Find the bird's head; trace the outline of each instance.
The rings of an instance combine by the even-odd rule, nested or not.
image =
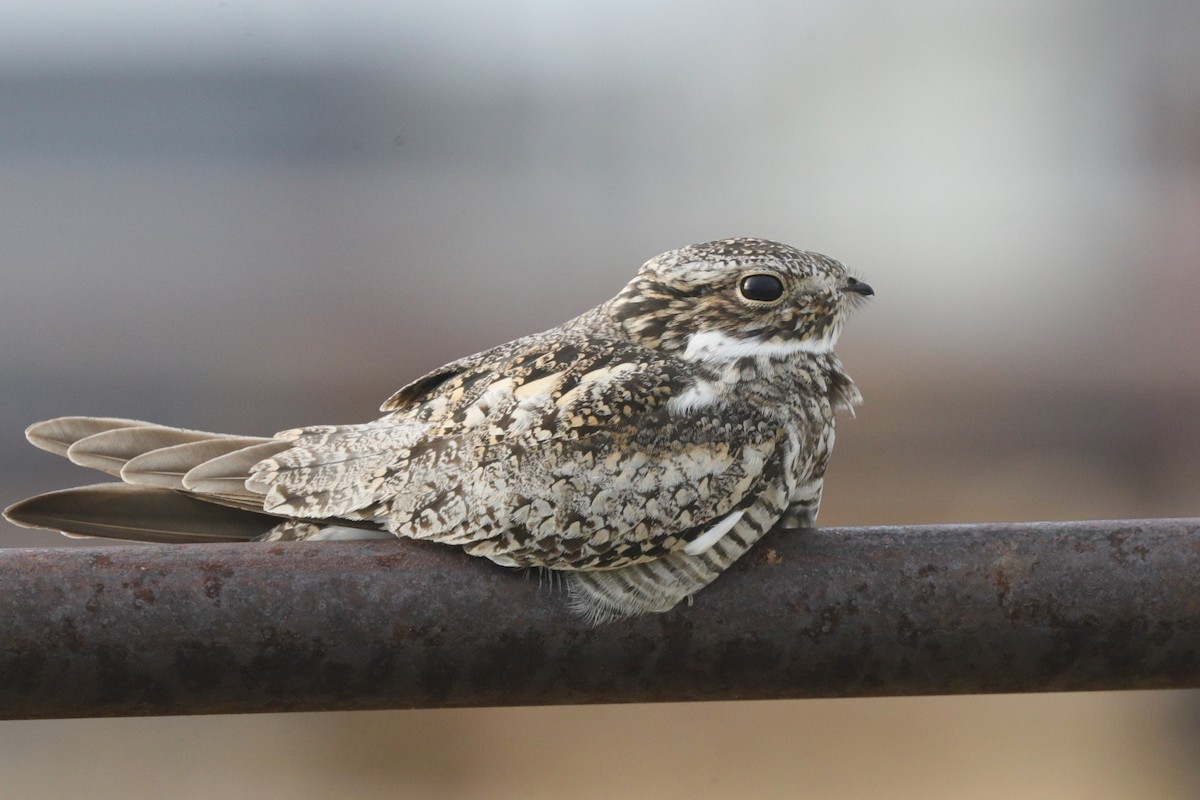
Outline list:
[[[610,312],[639,342],[693,360],[726,361],[749,356],[785,357],[797,353],[827,353],[832,350],[851,307],[874,293],[869,285],[849,275],[842,264],[825,256],[763,239],[737,238],[686,246],[651,259],[610,305]]]

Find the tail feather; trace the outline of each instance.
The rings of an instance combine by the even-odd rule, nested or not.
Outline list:
[[[164,542],[240,541],[268,535],[285,517],[264,513],[261,496],[246,489],[245,480],[253,463],[289,447],[284,441],[181,429],[132,420],[112,418],[64,417],[33,424],[25,434],[37,447],[68,458],[75,463],[121,478],[124,482],[91,486],[44,494],[16,504],[5,511],[5,516],[18,525],[63,531],[67,535]],[[204,479],[190,485],[189,474]]]
[[[120,477],[125,482],[138,485],[155,486],[182,491],[186,488],[184,482],[185,475],[200,465],[242,449],[272,441],[267,439],[248,437],[227,437],[189,442],[154,449],[131,458],[120,471]]]
[[[121,478],[124,482],[80,487],[39,495],[13,505],[3,512],[11,522],[26,527],[56,530],[73,537],[95,537],[162,543],[391,537],[371,520],[299,519],[263,510],[263,495],[246,488],[246,480],[255,464],[289,449],[293,443],[282,439],[236,436],[167,427],[139,421],[113,418],[64,417],[35,424],[26,431],[30,441],[41,449],[70,458],[73,462]]]
[[[29,427],[25,433],[29,442],[35,446],[59,456],[66,457],[69,447],[80,440],[105,431],[121,428],[142,427],[151,423],[127,419],[72,416],[67,416],[39,422]]]
[[[256,444],[235,450],[194,466],[182,478],[183,488],[194,493],[223,495],[256,503],[260,509],[263,504],[263,494],[247,489],[246,480],[254,465],[292,447],[290,442],[279,440],[261,440]]]
[[[118,477],[128,461],[148,452],[181,444],[212,440],[220,435],[147,424],[138,426],[111,429],[80,439],[69,446],[66,455],[73,463]]]
[[[280,523],[280,519],[269,515],[215,504],[165,488],[108,483],[42,494],[15,504],[4,511],[5,518],[21,526],[54,530],[77,536],[113,538],[135,541],[170,543],[189,542],[224,542],[247,541],[264,536]]]

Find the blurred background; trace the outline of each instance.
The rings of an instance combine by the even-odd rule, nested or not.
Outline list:
[[[768,237],[837,256],[877,289],[877,299],[853,319],[838,351],[867,398],[856,420],[844,419],[825,494],[824,525],[1200,515],[1200,5],[1179,0],[897,2],[612,0],[414,3],[391,0],[51,0],[7,8],[0,34],[0,504],[81,480],[82,471],[24,444],[27,424],[57,414],[117,415],[221,431],[266,434],[303,423],[365,421],[395,388],[440,363],[564,320],[614,294],[647,257],[687,243],[741,235]],[[0,797],[118,797],[154,792],[173,797],[518,797],[1195,798],[1200,786],[1200,700],[1191,692],[1163,692],[0,723]],[[2,546],[59,546],[66,540],[0,524]]]

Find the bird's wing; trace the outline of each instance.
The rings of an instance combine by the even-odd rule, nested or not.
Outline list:
[[[422,378],[393,398],[394,412],[376,422],[358,426],[304,429],[286,434],[294,447],[259,464],[247,486],[264,494],[267,511],[310,519],[331,516],[373,518],[401,535],[463,545],[470,552],[514,565],[579,569],[612,567],[654,559],[675,551],[699,552],[720,540],[768,483],[780,481],[779,426],[758,409],[709,406],[693,391],[692,402],[682,402],[699,378],[689,365],[626,342],[560,338],[516,343]]]
[[[752,504],[743,510],[731,528],[710,547],[701,552],[675,551],[655,560],[631,564],[613,569],[597,569],[570,572],[567,579],[573,609],[594,622],[602,622],[617,618],[669,610],[713,581],[767,532],[781,516],[786,496],[786,487],[782,481],[766,482]]]
[[[518,564],[572,568],[607,568],[654,559],[678,550],[703,552],[726,534],[767,483],[780,476],[778,444],[784,438],[778,424],[757,409],[691,405],[675,401],[694,391],[696,380],[686,365],[638,353],[635,359],[623,359],[619,357],[566,388],[549,388],[504,411],[477,447],[479,480],[467,495],[475,512],[469,528],[456,521],[456,535],[469,537],[468,552]]]

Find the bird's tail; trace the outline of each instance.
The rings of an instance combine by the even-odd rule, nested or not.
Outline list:
[[[42,494],[14,504],[4,511],[4,516],[16,525],[60,531],[71,536],[98,537],[151,542],[217,542],[317,538],[330,526],[264,513],[261,495],[246,488],[245,481],[255,463],[286,450],[291,444],[282,440],[193,431],[126,419],[82,417],[63,417],[32,425],[26,432],[27,439],[37,447],[121,479],[121,483],[111,482]],[[371,537],[375,531],[363,531],[364,537]]]

